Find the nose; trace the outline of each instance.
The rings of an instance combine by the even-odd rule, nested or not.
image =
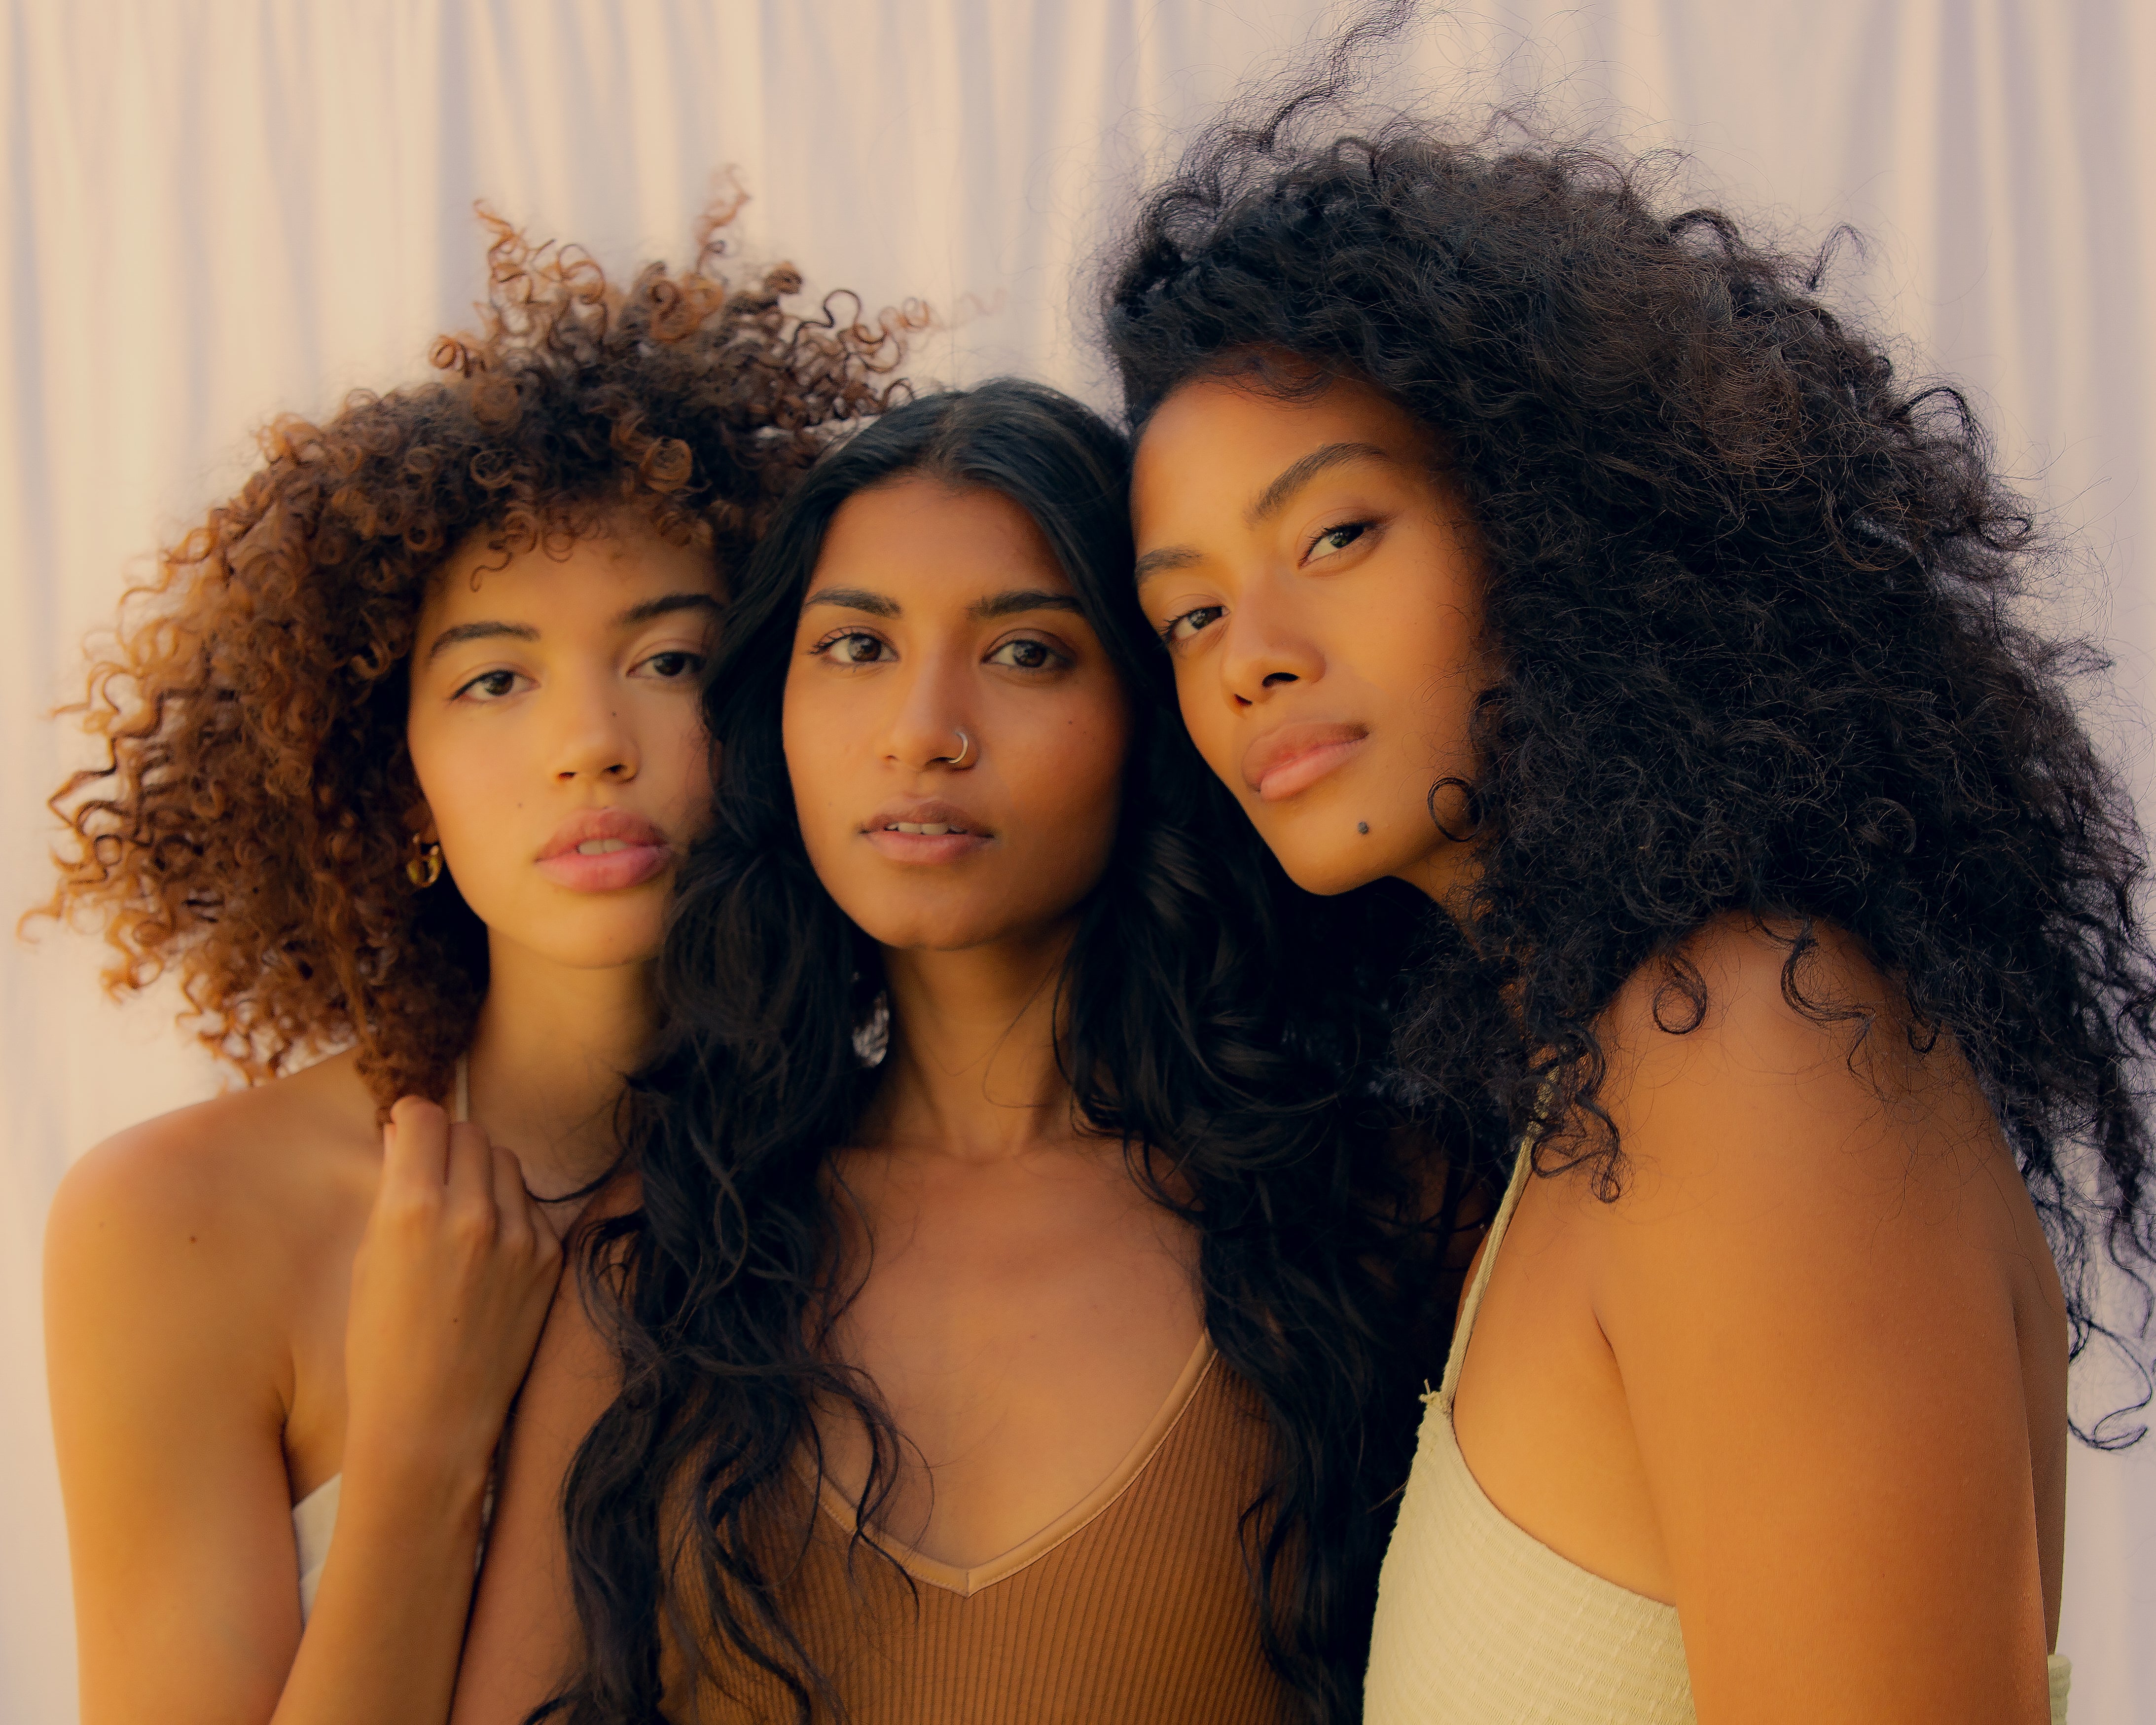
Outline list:
[[[1317,679],[1324,671],[1323,657],[1300,626],[1291,607],[1263,582],[1253,582],[1222,623],[1227,635],[1219,662],[1223,687],[1231,703],[1239,708],[1257,704],[1281,687]]]
[[[577,781],[620,783],[634,780],[639,767],[639,754],[634,728],[627,720],[619,690],[595,682],[586,689],[564,692],[572,697],[556,750],[557,780],[566,784]]]
[[[931,664],[921,668],[902,691],[886,739],[886,757],[896,765],[917,772],[941,765],[948,769],[968,770],[980,758],[978,733],[962,696],[959,667],[954,665]]]

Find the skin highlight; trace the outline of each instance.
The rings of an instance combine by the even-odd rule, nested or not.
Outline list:
[[[1507,1517],[1583,1568],[1677,1609],[1701,1720],[2022,1720],[2046,1718],[2043,1653],[2056,1642],[2064,1522],[2066,1305],[2035,1210],[1974,1078],[1949,1038],[1912,1047],[1906,1003],[1856,941],[1825,928],[1804,969],[1810,995],[1850,1003],[1874,1027],[1866,1038],[1799,1012],[1784,995],[1789,929],[1732,916],[1709,921],[1679,949],[1706,992],[1698,1022],[1673,1031],[1656,967],[1634,976],[1596,1022],[1609,1065],[1599,1094],[1626,1155],[1627,1182],[1612,1202],[1579,1170],[1527,1182],[1492,1276],[1460,1381],[1455,1430],[1476,1480]],[[1293,394],[1199,378],[1173,390],[1149,420],[1137,454],[1133,496],[1143,606],[1173,650],[1179,698],[1194,741],[1299,884],[1337,893],[1384,874],[1408,880],[1457,914],[1474,885],[1472,833],[1421,799],[1445,779],[1476,775],[1467,725],[1476,692],[1473,597],[1486,579],[1443,492],[1414,466],[1411,420],[1377,390],[1347,379]],[[1250,764],[1273,727],[1300,723],[1348,729],[1357,739],[1276,797]],[[1346,525],[1378,543],[1333,573],[1309,554]],[[1309,475],[1274,524],[1258,507],[1300,464]],[[1317,462],[1342,444],[1386,452]]]

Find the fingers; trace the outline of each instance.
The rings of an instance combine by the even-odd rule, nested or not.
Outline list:
[[[506,1146],[491,1147],[492,1197],[504,1244],[520,1245],[528,1244],[537,1220],[532,1202],[524,1183],[519,1159]]]
[[[407,1095],[393,1105],[389,1121],[384,1129],[384,1187],[440,1186],[446,1178],[450,1146],[449,1124],[444,1110],[424,1098]]]
[[[495,1233],[498,1222],[495,1197],[495,1155],[484,1129],[467,1122],[449,1125],[446,1199],[449,1215],[459,1218],[465,1228],[488,1238]]]

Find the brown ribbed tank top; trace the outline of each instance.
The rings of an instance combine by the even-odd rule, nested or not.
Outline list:
[[[1238,1535],[1239,1517],[1260,1491],[1270,1460],[1270,1434],[1254,1395],[1202,1340],[1166,1404],[1115,1472],[1070,1511],[1009,1552],[971,1571],[939,1563],[880,1533],[875,1542],[891,1560],[850,1547],[855,1507],[827,1483],[805,1554],[778,1585],[777,1601],[836,1691],[850,1725],[1270,1725],[1298,1717],[1291,1693],[1265,1661]],[[733,1657],[698,1681],[694,1709],[669,1709],[706,1725],[793,1721],[794,1707],[783,1683]]]

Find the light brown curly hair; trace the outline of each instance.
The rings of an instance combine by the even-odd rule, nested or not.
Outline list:
[[[381,1106],[403,1094],[443,1095],[488,982],[485,930],[449,879],[416,892],[405,874],[420,793],[406,747],[407,662],[428,584],[449,554],[481,533],[497,552],[562,548],[634,509],[667,542],[710,549],[723,571],[750,549],[772,507],[844,422],[879,412],[905,389],[892,378],[916,313],[875,319],[783,310],[802,279],[783,265],[741,287],[721,273],[721,231],[739,201],[707,214],[692,269],[649,265],[624,290],[578,249],[535,245],[490,214],[490,287],[479,333],[440,337],[430,355],[440,378],[385,394],[356,392],[326,424],[280,417],[259,435],[264,465],[160,559],[158,575],[127,593],[115,644],[90,665],[84,723],[106,744],[103,764],[74,775],[49,801],[66,826],[58,889],[41,913],[100,924],[119,955],[105,973],[109,992],[137,990],[174,969],[202,1041],[254,1083],[345,1043]]]

